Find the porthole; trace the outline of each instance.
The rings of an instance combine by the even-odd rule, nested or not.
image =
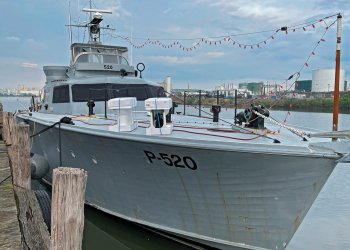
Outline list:
[[[70,151],[73,158],[76,158],[76,156],[72,150]]]
[[[92,155],[92,160],[97,166],[98,162],[97,159],[93,156]]]

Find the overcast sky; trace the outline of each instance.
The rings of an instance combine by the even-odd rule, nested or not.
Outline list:
[[[113,35],[131,36],[131,28],[134,38],[153,38],[169,45],[175,41],[161,39],[181,39],[222,36],[277,29],[283,26],[290,26],[321,18],[341,12],[343,20],[341,66],[346,72],[346,80],[350,81],[350,45],[349,41],[350,19],[350,1],[304,0],[285,1],[209,0],[176,1],[154,0],[93,0],[98,9],[109,9],[113,11],[113,15],[104,15],[109,24],[115,28]],[[215,45],[202,43],[191,51],[181,50],[178,45],[166,50],[159,45],[150,44],[141,49],[133,49],[133,66],[142,61],[146,66],[143,77],[155,82],[164,80],[168,75],[172,76],[173,88],[185,88],[189,82],[191,88],[214,89],[214,85],[254,81],[282,81],[300,69],[325,31],[325,22],[319,22],[313,27],[298,30],[278,33],[259,48],[239,48],[237,43],[254,44],[263,41],[274,33],[270,32],[231,37],[236,41],[235,45],[230,41]],[[40,0],[17,0],[15,1],[2,1],[2,15],[4,21],[0,28],[0,87],[15,88],[19,84],[40,88],[44,85],[45,76],[41,68],[45,65],[69,65],[69,34],[66,25],[68,21],[68,1]],[[311,79],[313,69],[335,68],[336,24],[329,30],[317,50],[301,73],[300,79]],[[104,35],[104,44],[127,46],[130,50],[130,44],[126,41]],[[73,42],[83,41],[85,29],[73,29]],[[71,0],[73,23],[78,21],[78,0]],[[200,40],[179,40],[184,46],[191,47]],[[142,44],[145,40],[133,39],[134,44]],[[86,13],[81,13],[81,23],[86,19]],[[325,20],[329,24],[335,20],[335,16]],[[86,1],[80,0],[80,9],[85,5]],[[88,38],[85,33],[85,43]]]

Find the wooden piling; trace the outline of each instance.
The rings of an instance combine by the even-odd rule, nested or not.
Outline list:
[[[12,172],[13,176],[6,180],[6,188],[11,186],[7,182],[12,179],[11,191],[13,195],[8,195],[4,198],[4,188],[0,187],[0,249],[22,249],[59,250],[82,249],[82,242],[84,223],[84,213],[85,191],[87,179],[87,172],[80,169],[65,168],[61,167],[53,171],[53,179],[51,215],[51,229],[52,237],[51,239],[42,215],[41,210],[35,192],[31,190],[31,183],[29,125],[25,124],[16,125],[12,112],[0,112],[0,124],[3,124],[1,134],[6,141],[8,154],[4,153],[6,156],[8,173]],[[0,154],[0,177],[7,175],[2,172],[1,151]],[[12,205],[12,214],[7,212],[10,205]],[[17,219],[13,211],[17,207]],[[6,151],[5,143],[2,144]],[[10,214],[13,216],[9,219]]]
[[[12,167],[13,181],[14,185],[30,190],[31,188],[31,180],[30,157],[29,134],[29,125],[25,124],[20,124],[12,126],[12,132],[13,130],[11,141],[12,145],[9,147],[10,151]]]
[[[7,117],[10,112],[2,112],[3,114],[2,116],[3,120],[2,118],[3,123],[2,121],[3,129],[2,127],[3,139],[6,143],[8,139],[8,134],[9,134],[8,130],[8,126]]]
[[[2,134],[3,120],[3,106],[1,102],[0,105],[0,137],[2,140]]]
[[[17,214],[22,236],[23,249],[30,250],[38,249],[43,250],[50,250],[50,237],[48,229],[44,221],[42,213],[34,191],[30,190],[20,187],[14,185],[15,196],[17,207]]]
[[[53,170],[52,200],[51,221],[51,250],[59,250],[82,249],[82,242],[84,223],[84,211],[85,191],[88,173],[84,170],[73,168],[66,168],[60,167]]]

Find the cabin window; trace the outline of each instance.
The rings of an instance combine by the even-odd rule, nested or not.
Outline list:
[[[87,102],[89,99],[89,94],[91,100],[96,101],[103,101],[115,98],[130,97],[135,97],[139,101],[143,101],[149,98],[164,97],[166,96],[163,87],[152,86],[145,84],[113,84],[109,83],[107,84],[78,84],[72,85],[72,93],[74,102]],[[104,95],[107,91],[107,96]]]
[[[73,101],[76,102],[87,102],[89,99],[95,101],[102,101],[106,100],[105,91],[106,93],[106,84],[74,84],[76,85],[72,85],[72,89]]]
[[[124,65],[128,65],[128,64],[127,60],[123,57],[119,56],[119,64]]]
[[[79,63],[86,63],[90,62],[97,63],[106,63],[117,64],[128,65],[128,64],[125,58],[115,55],[94,54],[83,54],[78,57],[76,62]]]
[[[52,103],[68,103],[70,102],[69,93],[69,85],[61,85],[63,86],[58,86],[54,87],[53,94],[53,98]]]
[[[125,84],[107,84],[108,86],[110,98],[131,97],[135,97],[139,101],[143,101],[149,98],[151,98],[150,97],[147,91],[148,85],[146,84],[129,84],[131,85]]]

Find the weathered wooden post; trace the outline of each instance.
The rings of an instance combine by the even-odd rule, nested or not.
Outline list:
[[[3,106],[1,102],[0,105],[0,135],[3,140],[2,134],[3,120]]]
[[[13,114],[10,112],[8,112],[8,115],[6,121],[7,125],[6,123],[7,129],[7,145],[11,145],[13,141],[13,137],[16,136],[16,135],[13,130],[15,125],[15,122]]]
[[[29,125],[25,124],[21,124],[17,125],[12,125],[12,130],[11,141],[12,145],[9,147],[10,157],[11,155],[12,169],[13,181],[14,185],[30,190],[31,188],[31,179],[30,158],[29,135]]]
[[[7,117],[9,112],[3,112],[2,119],[2,126],[3,124],[2,132],[2,137],[4,141],[7,141],[8,128]]]
[[[51,250],[68,250],[72,249],[77,250],[82,249],[82,243],[84,223],[84,211],[85,191],[88,173],[81,169],[60,167],[53,170],[52,199],[51,222]]]

